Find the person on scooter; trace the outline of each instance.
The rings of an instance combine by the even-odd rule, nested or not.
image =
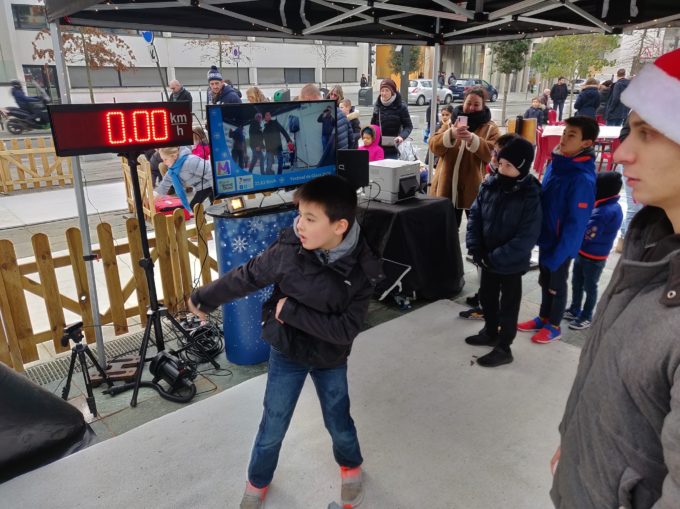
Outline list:
[[[15,79],[11,81],[11,93],[19,108],[33,115],[34,113],[39,119],[40,123],[46,123],[48,120],[43,106],[44,100],[42,97],[35,96],[28,96],[24,93],[22,85],[20,81]],[[33,104],[37,104],[34,108]]]

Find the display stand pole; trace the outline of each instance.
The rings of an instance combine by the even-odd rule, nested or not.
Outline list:
[[[72,165],[74,188],[82,238],[83,256],[85,262],[89,293],[89,297],[92,313],[92,326],[94,330],[97,348],[97,353],[100,365],[106,369],[107,364],[101,327],[95,275],[93,261],[97,258],[92,252],[90,234],[82,180],[82,174],[79,157],[75,156],[72,161]],[[61,96],[62,103],[71,105],[70,86],[62,51],[60,28],[57,23],[50,23],[50,30],[54,51],[57,74],[57,80]],[[82,295],[78,299],[86,299],[86,296]]]

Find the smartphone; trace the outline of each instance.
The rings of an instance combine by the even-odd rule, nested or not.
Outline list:
[[[458,127],[464,127],[468,125],[468,117],[463,115],[459,115],[457,118],[457,123]]]

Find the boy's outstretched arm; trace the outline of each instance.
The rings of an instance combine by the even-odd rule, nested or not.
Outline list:
[[[280,246],[278,240],[259,255],[253,258],[246,263],[228,272],[217,280],[195,290],[190,298],[194,308],[202,313],[210,312],[226,302],[245,296],[278,281],[280,272],[280,261],[282,257],[278,255]]]
[[[336,314],[323,313],[298,302],[290,297],[287,298],[277,317],[281,321],[322,340],[337,344],[346,345],[351,343],[361,330],[364,321],[368,311],[369,302],[374,290],[372,286],[367,286],[355,295],[347,309],[340,313]]]

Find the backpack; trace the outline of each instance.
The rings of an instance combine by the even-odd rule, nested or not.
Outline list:
[[[300,124],[299,117],[291,115],[288,119],[288,129],[290,133],[296,133],[300,131]]]

